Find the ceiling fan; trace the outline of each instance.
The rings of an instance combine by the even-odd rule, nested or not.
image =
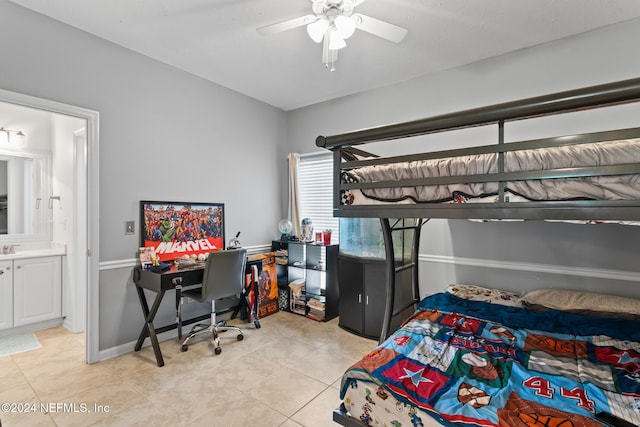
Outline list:
[[[390,41],[397,43],[403,40],[408,31],[404,28],[395,25],[372,17],[354,12],[354,8],[366,0],[311,0],[313,13],[304,16],[257,28],[258,33],[264,35],[270,35],[300,27],[306,26],[307,32],[311,39],[317,43],[323,43],[323,50],[322,61],[328,69],[334,72],[338,51],[346,46],[345,40],[352,36],[356,28]]]

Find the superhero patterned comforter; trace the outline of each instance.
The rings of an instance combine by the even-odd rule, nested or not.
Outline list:
[[[558,311],[530,312],[523,308],[503,306],[484,302],[465,300],[448,293],[442,293],[425,298],[412,318],[376,349],[346,371],[342,379],[341,396],[349,413],[367,425],[416,426],[430,425],[435,419],[442,425],[489,426],[602,427],[594,417],[595,412],[609,412],[636,425],[640,425],[640,322],[580,315]]]

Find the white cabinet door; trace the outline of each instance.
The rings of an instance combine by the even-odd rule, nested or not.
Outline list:
[[[12,261],[0,261],[0,330],[13,327],[13,280],[12,276],[13,272],[12,267]]]
[[[14,327],[61,317],[62,298],[61,257],[57,256],[14,260]]]

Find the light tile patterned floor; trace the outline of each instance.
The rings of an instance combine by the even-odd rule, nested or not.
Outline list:
[[[185,426],[325,427],[333,425],[330,412],[339,405],[338,385],[342,372],[361,357],[375,347],[376,342],[353,335],[339,328],[337,318],[324,324],[291,313],[281,312],[261,319],[262,328],[239,324],[245,329],[245,340],[235,341],[235,334],[222,340],[223,353],[216,356],[204,337],[191,343],[188,352],[182,352],[176,339],[160,343],[166,366],[157,368],[151,347],[92,365],[84,364],[84,335],[70,333],[61,327],[38,332],[37,336],[43,348],[29,352],[0,358],[0,402],[13,404],[11,408],[21,413],[9,413],[4,406],[0,412],[1,427],[24,426]]]

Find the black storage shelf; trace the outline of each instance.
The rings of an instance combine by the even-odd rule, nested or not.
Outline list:
[[[281,262],[277,264],[278,287],[284,292],[289,292],[289,311],[321,321],[328,321],[338,316],[339,293],[337,272],[338,262],[338,245],[321,245],[313,243],[294,241],[272,241],[272,250],[281,254],[287,253],[287,260],[285,264],[283,255]],[[300,298],[296,300],[292,294],[289,284],[297,280],[304,281],[305,286]]]

